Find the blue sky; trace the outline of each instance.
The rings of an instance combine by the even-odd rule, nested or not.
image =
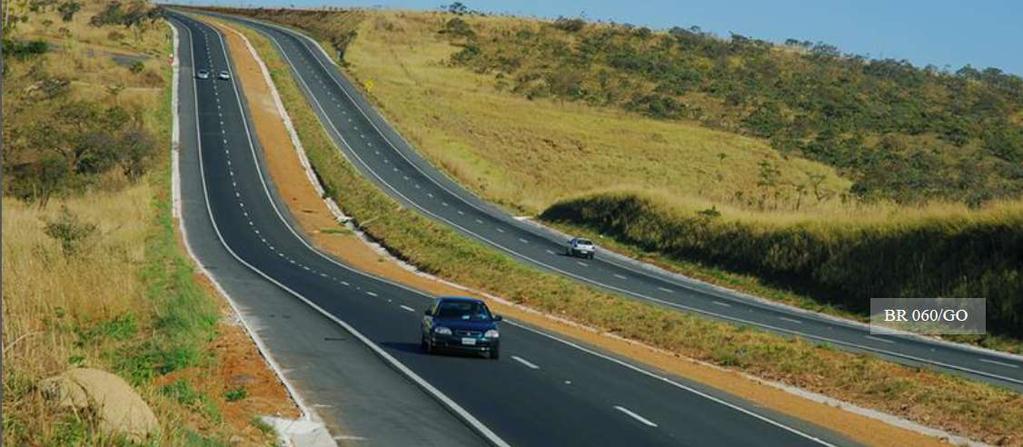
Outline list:
[[[980,68],[991,66],[1023,76],[1023,2],[1008,0],[955,1],[951,0],[784,0],[766,1],[746,0],[724,1],[653,0],[649,1],[567,0],[486,1],[463,0],[468,7],[484,11],[541,17],[576,16],[661,28],[697,26],[724,37],[732,32],[780,43],[788,38],[825,42],[839,47],[842,51],[871,56],[907,59],[918,65],[950,66],[953,71],[967,63]],[[314,7],[323,5],[428,9],[433,9],[452,0],[191,0],[195,4]],[[189,0],[176,0],[186,4]]]

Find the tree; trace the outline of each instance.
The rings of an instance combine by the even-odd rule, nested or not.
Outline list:
[[[446,6],[447,11],[454,14],[459,15],[463,15],[469,12],[469,10],[467,6],[461,2],[456,1]]]
[[[82,5],[78,2],[74,0],[70,0],[60,4],[57,9],[61,16],[61,20],[66,23],[73,21],[74,17],[81,9]]]

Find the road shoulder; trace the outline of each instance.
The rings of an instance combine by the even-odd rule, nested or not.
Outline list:
[[[798,396],[791,390],[783,389],[778,385],[688,359],[607,334],[491,296],[421,273],[393,258],[384,250],[361,237],[357,228],[346,228],[337,222],[337,215],[322,201],[315,185],[309,182],[316,178],[305,173],[301,162],[303,158],[290,144],[291,151],[266,151],[270,174],[299,224],[317,247],[356,268],[436,295],[469,294],[485,297],[495,310],[516,320],[560,334],[618,356],[721,390],[764,407],[831,429],[859,442],[875,445],[938,444],[938,439],[890,425],[875,418],[844,411],[855,406],[832,401],[815,401]],[[278,118],[280,131],[286,131]],[[265,126],[259,125],[257,133]],[[895,417],[887,422],[897,422]]]

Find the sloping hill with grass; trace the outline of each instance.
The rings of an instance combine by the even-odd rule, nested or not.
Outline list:
[[[939,198],[977,204],[992,198],[1014,197],[1023,193],[1023,128],[1018,119],[1023,108],[1023,79],[991,68],[980,71],[968,66],[950,74],[932,67],[918,68],[902,60],[871,60],[842,53],[831,45],[791,40],[781,46],[737,34],[724,39],[693,29],[673,28],[664,33],[627,25],[594,24],[575,19],[497,24],[485,20],[449,18],[441,32],[462,49],[450,58],[451,64],[495,77],[508,91],[530,98],[552,98],[628,110],[647,116],[675,121],[696,121],[706,127],[765,138],[779,153],[813,159],[833,166],[855,181],[852,192],[863,198],[890,198],[904,203]]]
[[[41,381],[79,366],[107,371],[125,380],[152,409],[160,426],[143,445],[266,445],[274,440],[272,429],[253,418],[258,414],[297,414],[284,390],[241,327],[221,321],[227,307],[198,276],[179,241],[171,211],[170,171],[171,123],[171,31],[152,4],[143,1],[87,2],[67,0],[22,2],[10,5],[11,18],[4,30],[3,135],[3,441],[11,445],[130,445],[124,434],[106,432],[96,413],[61,406],[41,390]]]
[[[876,294],[985,296],[991,299],[995,328],[1007,333],[1018,327],[1021,260],[1014,254],[1019,232],[1023,95],[1021,79],[993,70],[966,69],[953,73],[916,68],[899,61],[871,61],[843,54],[828,45],[792,41],[779,47],[739,35],[725,40],[689,28],[660,32],[628,26],[568,20],[547,21],[470,14],[394,11],[307,11],[253,9],[233,11],[305,29],[340,56],[348,72],[395,126],[433,163],[477,193],[518,213],[535,214],[568,230],[615,237],[623,250],[712,281],[817,309],[839,313],[862,312],[866,299]],[[883,284],[860,288],[859,282],[883,278]],[[901,254],[880,258],[862,255],[879,251]]]

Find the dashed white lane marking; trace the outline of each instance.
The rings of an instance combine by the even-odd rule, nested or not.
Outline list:
[[[669,293],[673,293],[673,290],[672,290],[668,288],[662,287],[658,287],[659,290]]]
[[[731,304],[719,301],[712,301],[713,304],[724,307],[731,307]]]
[[[449,204],[447,202],[443,201],[442,202],[442,206],[449,206]]]
[[[464,212],[461,210],[459,210],[457,211],[459,215],[464,215]]]
[[[367,291],[366,294],[370,296],[377,297],[378,295],[377,293],[369,291]]]
[[[434,197],[432,193],[427,193],[427,195],[428,197],[432,198]]]
[[[415,309],[414,309],[410,307],[405,305],[401,305],[400,307],[405,310],[411,312],[415,313]]]
[[[796,324],[803,324],[803,322],[802,321],[791,318],[785,317],[779,317],[779,319]]]
[[[522,238],[517,239],[522,243],[527,244],[528,244],[528,241]]]
[[[587,267],[590,265],[586,263],[581,261],[577,261],[577,264],[581,265],[579,266]]]
[[[556,253],[553,251],[548,249],[546,250],[545,251],[549,254],[553,255]]]
[[[497,228],[496,228],[498,232],[504,233],[506,231],[499,227]]]
[[[512,355],[511,358],[516,361],[531,369],[538,369],[541,368],[537,365],[522,358],[518,356],[517,356]]]
[[[477,218],[476,220],[475,218],[475,222],[482,225],[483,221]]]
[[[613,276],[619,279],[627,279],[627,277],[623,275],[619,274],[613,274]]]
[[[994,360],[982,358],[980,358],[979,361],[992,364],[1008,367],[1013,368],[1019,368],[1019,365],[1012,364]]]
[[[342,285],[346,286],[350,286],[350,284],[348,282],[344,281],[340,281]]]
[[[894,341],[882,338],[867,335],[864,337],[873,340],[890,344],[894,344],[895,342]]]
[[[650,427],[657,427],[659,426],[655,423],[626,408],[621,406],[616,405],[614,408],[615,409]]]

